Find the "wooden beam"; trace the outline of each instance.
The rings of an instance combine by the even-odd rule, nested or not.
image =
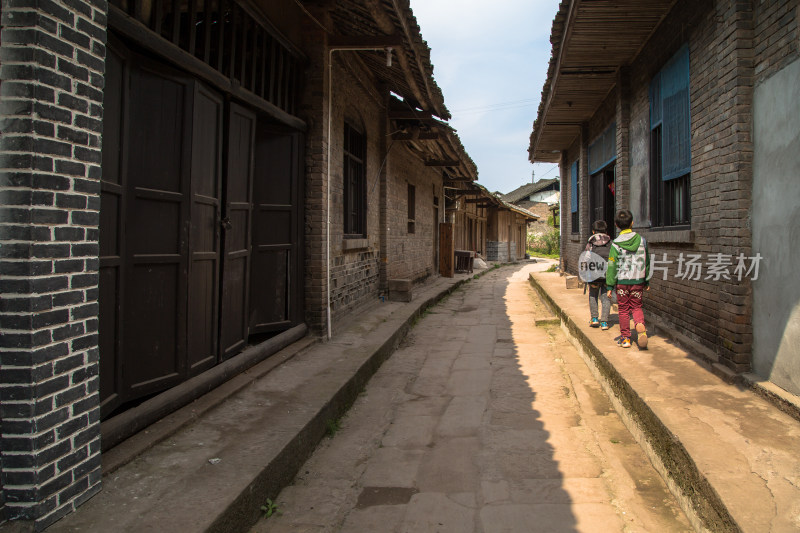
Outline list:
[[[395,47],[399,48],[403,46],[403,37],[397,33],[392,35],[358,36],[331,35],[328,39],[328,48],[355,50],[372,48],[379,49],[390,47]]]
[[[461,165],[459,160],[442,160],[430,159],[425,161],[425,165],[430,167],[435,166],[446,166],[448,167],[457,166]],[[451,177],[451,179],[460,179],[457,177]]]
[[[478,197],[480,198],[469,198],[465,199],[466,203],[485,203],[489,204],[489,200],[487,198],[483,197]]]
[[[108,26],[118,31],[152,53],[159,55],[171,62],[180,65],[183,69],[207,82],[222,91],[230,94],[263,111],[271,117],[280,122],[293,128],[303,131],[307,129],[306,123],[299,118],[284,111],[268,101],[259,97],[238,85],[232,84],[230,79],[209,65],[154,33],[140,22],[134,19],[115,6],[109,6],[108,15]]]
[[[439,139],[439,134],[436,132],[428,132],[416,131],[406,133],[400,132],[392,134],[392,139],[398,141],[423,140],[435,140]]]
[[[387,117],[391,120],[417,120],[426,121],[435,120],[430,112],[419,110],[404,109],[402,110],[390,110]]]

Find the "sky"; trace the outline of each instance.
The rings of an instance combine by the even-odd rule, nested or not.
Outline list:
[[[449,122],[456,130],[468,153],[478,166],[478,182],[492,191],[507,193],[531,181],[534,170],[536,179],[558,177],[558,167],[551,164],[531,164],[528,160],[529,139],[537,112],[551,52],[549,37],[553,19],[557,13],[559,0],[416,0],[411,0],[411,7],[421,29],[422,36],[430,47],[435,79],[444,94],[445,103],[453,116]]]

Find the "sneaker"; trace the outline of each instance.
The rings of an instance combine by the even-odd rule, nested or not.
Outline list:
[[[648,344],[648,338],[645,325],[642,323],[638,323],[640,324],[636,324],[637,338],[637,344],[640,349],[646,349]]]
[[[608,330],[609,328],[609,323],[604,321],[600,323],[601,330]]]
[[[623,348],[630,348],[631,346],[631,342],[630,338],[624,337],[618,342],[619,346]]]
[[[595,317],[591,319],[590,323],[590,327],[595,328],[599,327],[600,325],[598,318]]]

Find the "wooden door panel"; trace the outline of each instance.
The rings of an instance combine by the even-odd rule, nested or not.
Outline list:
[[[106,89],[104,93],[104,109],[102,163],[99,253],[99,307],[100,389],[101,412],[103,416],[113,411],[122,401],[121,348],[120,341],[121,319],[121,307],[124,293],[122,285],[124,245],[124,172],[123,156],[125,116],[125,102],[127,82],[126,70],[129,61],[127,51],[110,36],[106,59]]]
[[[276,280],[288,280],[292,269],[290,258],[291,249],[287,246],[280,247],[260,246],[254,252],[252,263],[252,271],[258,274],[253,276],[252,285],[253,292],[260,295],[264,300],[251,308],[250,323],[252,328],[261,332],[265,332],[283,328],[290,323],[289,292],[290,283],[276,283]]]
[[[238,352],[245,345],[248,335],[247,313],[249,292],[248,287],[248,274],[250,261],[251,239],[250,221],[255,131],[256,118],[254,114],[235,104],[229,104],[228,131],[225,150],[227,158],[223,220],[224,236],[224,252],[221,291],[220,344],[221,357],[228,358]]]
[[[126,181],[125,284],[126,295],[123,307],[123,376],[127,400],[168,388],[182,379],[186,370],[186,311],[188,255],[189,174],[193,82],[169,70],[144,59],[131,69],[129,115],[130,119]]]
[[[191,155],[191,213],[190,218],[191,236],[190,240],[187,313],[187,361],[189,375],[194,375],[216,364],[218,360],[218,306],[220,263],[219,227],[222,159],[222,131],[224,103],[221,97],[197,83],[194,98]]]
[[[179,377],[181,366],[178,336],[180,326],[181,264],[177,261],[158,263],[151,260],[132,266],[125,310],[125,380],[132,390],[142,390],[141,394],[164,388]]]
[[[256,134],[255,171],[253,189],[254,208],[252,217],[253,239],[253,255],[251,261],[251,274],[249,320],[251,334],[285,330],[293,324],[300,309],[298,290],[298,281],[302,271],[298,261],[299,256],[298,219],[298,174],[300,151],[299,135],[293,132],[275,128],[268,124],[259,123]]]

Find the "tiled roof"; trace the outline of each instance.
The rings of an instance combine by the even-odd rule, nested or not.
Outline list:
[[[544,179],[534,183],[528,183],[506,194],[502,195],[502,199],[508,202],[514,203],[550,186],[554,183],[559,181],[558,178],[552,178],[550,179]]]

